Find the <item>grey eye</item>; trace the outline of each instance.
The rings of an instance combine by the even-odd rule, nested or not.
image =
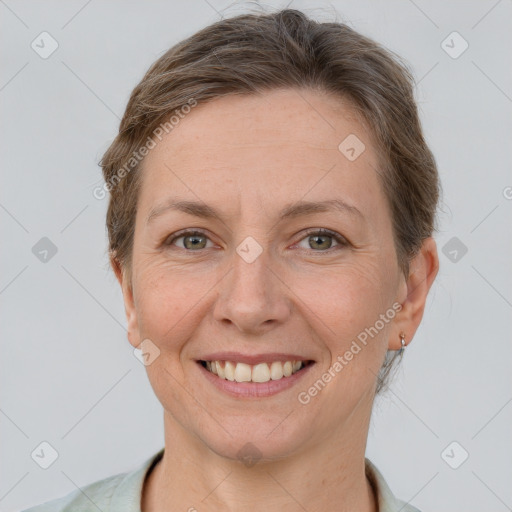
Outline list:
[[[313,232],[310,233],[300,241],[298,245],[302,248],[307,249],[311,249],[315,251],[320,252],[326,251],[338,245],[342,246],[346,244],[342,237],[334,233],[327,232],[321,231]],[[301,245],[305,240],[308,246]],[[333,246],[333,241],[336,242]]]
[[[208,243],[209,239],[205,234],[197,232],[188,232],[178,236],[174,238],[168,243],[169,245],[174,244],[179,240],[183,239],[183,245],[178,247],[189,250],[202,249],[206,248]]]

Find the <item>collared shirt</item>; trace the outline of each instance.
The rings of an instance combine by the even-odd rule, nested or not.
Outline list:
[[[156,464],[161,460],[165,447],[160,450],[131,472],[117,474],[89,484],[62,497],[22,511],[23,512],[99,512],[141,512],[141,499],[143,485],[146,477]],[[396,498],[385,481],[382,475],[369,459],[365,458],[365,466],[366,474],[375,491],[378,502],[378,512],[420,512],[418,509]]]

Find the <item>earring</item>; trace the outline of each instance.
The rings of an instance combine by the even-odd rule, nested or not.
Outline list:
[[[406,346],[405,339],[405,335],[402,331],[399,335],[401,340],[401,347],[399,350],[399,355],[402,356]]]

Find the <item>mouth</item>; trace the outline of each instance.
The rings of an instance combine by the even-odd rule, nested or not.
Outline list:
[[[314,363],[314,361],[308,360],[296,360],[284,361],[262,362],[254,365],[238,362],[217,360],[213,361],[198,360],[198,363],[209,372],[221,379],[233,382],[241,383],[245,382],[260,383],[266,383],[270,381],[277,381],[288,378]]]
[[[221,359],[214,360],[196,360],[197,366],[202,374],[210,384],[223,393],[239,399],[245,399],[269,397],[295,386],[311,369],[316,363],[312,360],[300,360],[296,359],[279,361],[264,361],[251,364]]]

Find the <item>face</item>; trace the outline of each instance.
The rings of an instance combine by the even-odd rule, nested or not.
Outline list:
[[[408,296],[411,285],[399,271],[393,239],[390,211],[378,178],[379,165],[371,137],[352,113],[349,104],[314,90],[278,90],[259,96],[226,97],[195,107],[145,158],[135,226],[131,287],[117,273],[123,287],[130,343],[136,347],[145,339],[152,361],[146,367],[152,387],[165,410],[166,428],[184,429],[196,443],[234,460],[241,448],[250,441],[269,459],[303,452],[368,421],[378,373],[388,348],[400,348],[399,331],[405,331],[410,340],[419,324],[429,283]],[[236,379],[253,378],[270,382],[238,382],[218,377],[199,362],[214,359],[228,375],[224,360],[233,361]],[[278,377],[289,365],[275,364],[289,359],[310,362],[293,375]],[[362,154],[360,145],[338,146],[351,134],[366,146]],[[198,207],[172,207],[176,202],[196,202]],[[311,203],[330,202],[331,206],[313,207]],[[310,391],[319,378],[326,384]],[[402,311],[393,310],[393,303],[402,305]],[[268,371],[258,364],[267,362]]]

